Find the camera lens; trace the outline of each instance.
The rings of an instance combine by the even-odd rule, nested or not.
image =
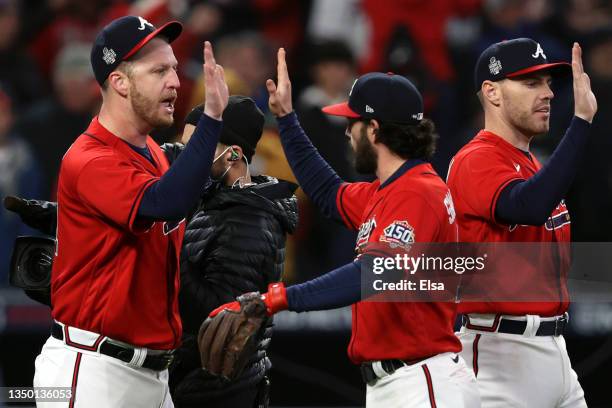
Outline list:
[[[34,248],[27,253],[27,258],[24,263],[24,268],[26,272],[24,276],[24,283],[29,286],[40,286],[41,284],[48,283],[50,279],[51,269],[52,264],[50,261],[50,254],[43,248]]]

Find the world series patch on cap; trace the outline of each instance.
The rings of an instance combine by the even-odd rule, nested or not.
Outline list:
[[[386,122],[413,124],[419,123],[423,117],[423,99],[416,87],[406,77],[389,73],[374,72],[363,75],[355,81],[349,94],[349,101],[324,107],[323,112],[332,115],[354,118],[377,119]]]
[[[476,92],[480,91],[483,82],[487,80],[495,82],[503,79],[516,77],[543,70],[548,70],[552,75],[571,73],[571,64],[564,62],[556,62],[552,63],[548,62],[546,55],[540,44],[533,40],[528,38],[518,38],[493,44],[483,51],[478,59],[475,70],[475,82]]]
[[[109,74],[114,71],[121,62],[127,60],[154,38],[161,35],[167,38],[168,42],[174,41],[180,34],[183,26],[177,21],[171,21],[158,28],[156,28],[144,18],[139,16],[125,16],[114,20],[102,29],[95,39],[91,52],[91,63],[97,82],[101,85],[105,82]]]

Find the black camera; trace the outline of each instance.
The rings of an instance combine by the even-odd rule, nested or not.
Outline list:
[[[50,306],[50,283],[52,266],[56,241],[52,238],[29,236],[21,236],[16,239],[12,255],[9,273],[9,283],[13,286],[23,289],[28,296],[34,300]]]

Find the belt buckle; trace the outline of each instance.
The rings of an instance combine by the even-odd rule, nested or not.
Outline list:
[[[164,370],[169,368],[172,363],[173,362],[175,357],[174,352],[175,351],[172,351],[168,353],[163,355],[164,365]]]
[[[555,320],[555,325],[554,336],[557,337],[561,335],[563,331],[564,327],[568,320],[567,317],[567,313],[560,318],[556,319]]]

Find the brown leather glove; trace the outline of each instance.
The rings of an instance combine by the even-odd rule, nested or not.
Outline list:
[[[232,380],[238,377],[245,367],[249,359],[256,351],[259,338],[268,318],[266,305],[258,291],[242,295],[236,299],[238,307],[226,309],[212,317],[207,318],[201,325],[198,336],[198,345],[200,353],[202,368],[213,375],[219,376],[227,380]]]

